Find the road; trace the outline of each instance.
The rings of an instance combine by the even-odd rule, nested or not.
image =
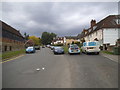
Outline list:
[[[42,49],[37,51],[35,54],[26,54],[26,55],[11,61],[3,63],[3,88],[117,88],[118,86],[118,63],[117,63],[102,56],[98,55],[87,55],[83,54],[79,55],[70,55],[66,54],[62,55],[54,55],[52,51],[48,48],[42,48]],[[41,69],[37,71],[36,69]]]

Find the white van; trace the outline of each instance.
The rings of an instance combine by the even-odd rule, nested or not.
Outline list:
[[[99,54],[100,50],[99,46],[100,48],[100,45],[98,41],[94,41],[92,42],[84,42],[82,48],[81,46],[82,52],[83,52],[87,54],[92,53]]]

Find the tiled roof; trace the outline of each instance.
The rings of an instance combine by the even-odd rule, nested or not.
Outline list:
[[[77,35],[78,38],[82,38],[87,34],[88,34],[89,31],[85,29],[81,32],[82,33]]]
[[[105,28],[120,28],[120,22],[116,23],[118,22],[115,20],[120,19],[120,15],[109,15],[109,16],[103,19],[97,23],[96,24],[96,25],[87,29],[88,33],[86,34],[81,35],[80,37],[84,37],[100,29]],[[81,34],[82,34],[82,33],[81,32]]]
[[[2,30],[6,30],[18,36],[23,38],[23,37],[19,31],[7,24],[1,21],[0,22],[2,22]],[[1,25],[0,24],[0,26],[1,26]]]
[[[66,39],[78,39],[78,37],[76,36],[65,36]]]

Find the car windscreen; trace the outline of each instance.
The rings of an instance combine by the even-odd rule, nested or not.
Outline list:
[[[55,47],[56,50],[60,50],[64,48],[59,47]]]
[[[69,47],[71,48],[75,49],[73,48],[78,49],[78,46],[77,45],[73,45]]]
[[[26,49],[33,49],[33,47],[29,47]]]
[[[96,46],[96,42],[90,42],[89,41],[88,46]]]

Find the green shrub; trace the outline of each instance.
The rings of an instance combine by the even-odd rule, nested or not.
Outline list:
[[[116,55],[120,55],[120,47],[114,47],[113,50],[114,54]]]

